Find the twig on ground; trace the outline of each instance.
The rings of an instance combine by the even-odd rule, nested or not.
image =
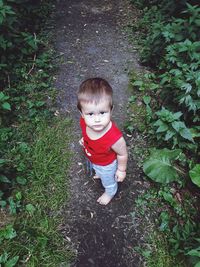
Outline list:
[[[36,53],[35,52],[33,59],[33,63],[31,68],[27,74],[28,75],[32,72],[35,66],[36,57]],[[34,38],[36,44],[36,39],[37,37],[35,33],[34,34]]]
[[[10,88],[11,87],[10,82],[10,78],[9,74],[7,74],[8,82],[8,88]]]

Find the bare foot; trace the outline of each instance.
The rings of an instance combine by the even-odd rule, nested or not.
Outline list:
[[[103,196],[100,196],[97,200],[98,203],[102,205],[106,205],[111,201],[112,197],[108,195],[106,194],[108,193],[103,192],[105,193],[101,195]]]

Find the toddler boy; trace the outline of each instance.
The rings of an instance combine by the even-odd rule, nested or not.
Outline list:
[[[116,193],[118,186],[117,182],[121,182],[125,179],[126,173],[128,155],[125,141],[120,130],[119,130],[111,119],[113,104],[112,96],[113,96],[112,88],[107,81],[101,78],[91,78],[84,81],[80,86],[78,93],[78,102],[77,106],[81,114],[80,124],[82,132],[82,138],[79,143],[83,146],[85,154],[96,174],[95,178],[100,178],[105,191],[97,200],[97,202],[103,205],[107,205]]]

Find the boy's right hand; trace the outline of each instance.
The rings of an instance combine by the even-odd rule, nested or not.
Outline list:
[[[125,180],[126,175],[126,171],[121,171],[117,169],[117,170],[115,174],[115,178],[117,182],[123,182],[124,178]]]

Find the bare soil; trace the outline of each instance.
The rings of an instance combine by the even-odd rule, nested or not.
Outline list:
[[[127,1],[119,0],[59,0],[56,5],[56,14],[55,18],[56,28],[55,42],[57,51],[62,55],[62,60],[56,79],[56,87],[59,91],[59,103],[60,111],[73,119],[74,123],[72,136],[71,149],[73,153],[70,172],[70,201],[62,211],[64,219],[62,230],[65,237],[69,242],[71,247],[76,253],[76,258],[70,266],[75,267],[88,266],[103,267],[138,267],[142,264],[139,257],[134,253],[133,248],[141,242],[142,238],[141,219],[133,218],[134,202],[136,198],[144,189],[144,182],[142,178],[141,171],[130,152],[128,166],[127,177],[125,181],[119,185],[119,191],[116,196],[106,207],[99,205],[96,201],[103,191],[100,181],[89,178],[85,171],[85,162],[81,149],[77,143],[80,138],[79,119],[79,113],[76,107],[76,93],[81,82],[90,77],[101,77],[107,79],[113,88],[115,105],[113,119],[122,130],[126,119],[127,104],[129,95],[128,88],[128,73],[131,69],[140,70],[137,54],[128,40],[128,34],[123,28],[128,22],[129,14],[134,15]],[[134,138],[130,138],[124,133],[128,147],[133,146]]]

